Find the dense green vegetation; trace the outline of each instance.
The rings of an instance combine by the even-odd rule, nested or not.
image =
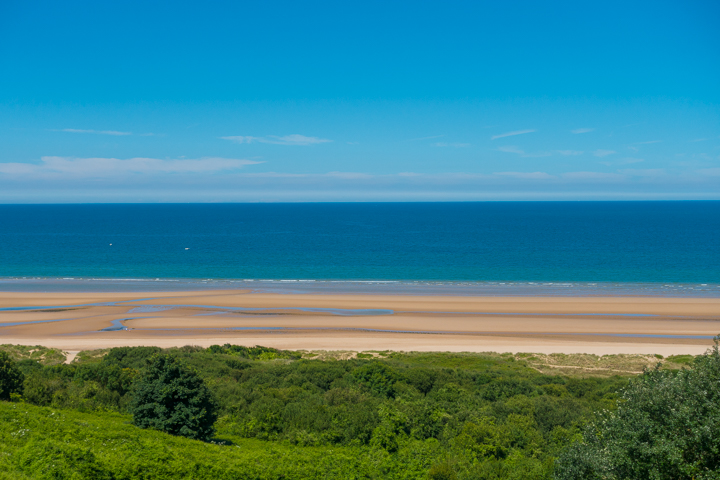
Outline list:
[[[15,363],[6,352],[0,350],[0,400],[10,400],[12,395],[19,395],[22,391],[24,377],[22,373]]]
[[[215,446],[174,438],[179,472],[192,472],[193,456],[183,456],[182,449],[198,451],[197,459],[204,459],[203,449],[222,451],[280,449],[284,454],[266,467],[257,456],[257,478],[294,478],[316,478],[315,469],[325,464],[329,478],[460,478],[549,478],[554,459],[595,410],[613,407],[617,390],[627,382],[622,377],[581,379],[541,374],[511,356],[463,354],[389,354],[382,357],[345,360],[301,360],[300,354],[258,347],[249,348],[226,345],[203,348],[187,347],[164,352],[154,347],[120,348],[97,354],[85,354],[71,364],[44,365],[29,359],[18,362],[25,375],[23,401],[48,408],[65,418],[78,418],[71,410],[88,413],[87,419],[51,427],[77,432],[78,422],[105,421],[117,424],[118,432],[102,431],[118,439],[128,435],[161,445],[169,439],[159,434],[122,425],[137,405],[134,400],[151,375],[145,362],[160,353],[169,353],[200,375],[219,405],[215,442],[231,446]],[[120,467],[111,462],[99,445],[107,440],[91,440],[102,432],[48,434],[50,410],[32,410],[29,406],[14,404],[40,423],[34,428],[18,426],[14,431],[29,429],[24,442],[14,438],[20,450],[39,443],[51,451],[62,446],[47,447],[59,437],[90,450],[92,462],[111,472]],[[233,461],[216,462],[208,478],[236,470]],[[25,457],[20,453],[10,456],[16,471],[40,475],[20,460]],[[127,459],[125,463],[152,463],[152,459]],[[128,472],[115,478],[142,478]],[[118,451],[119,457],[131,454]],[[187,474],[198,479],[199,473]]]
[[[696,357],[692,362],[692,368],[675,373],[654,369],[633,380],[623,393],[619,407],[616,411],[603,412],[598,420],[589,424],[581,442],[575,443],[562,454],[558,462],[557,477],[561,480],[588,479],[655,479],[660,480],[695,479],[720,479],[720,355],[717,345],[705,355]]]
[[[620,425],[631,398],[648,395],[637,386],[684,378],[688,373],[650,371],[624,393],[622,409],[616,410],[621,390],[628,385],[628,377],[588,377],[543,374],[513,355],[426,353],[375,353],[345,360],[302,358],[301,353],[226,345],[163,350],[153,347],[121,348],[81,354],[72,364],[43,364],[29,358],[17,362],[24,377],[21,400],[16,394],[14,403],[0,401],[0,471],[8,472],[6,478],[247,478],[262,479],[299,478],[516,479],[587,478],[572,472],[590,472],[597,464],[582,460],[596,457],[587,424],[597,433],[605,423],[592,423],[598,412]],[[137,429],[131,416],[141,402],[162,404],[163,394],[186,399],[188,392],[199,392],[202,402],[218,402],[214,436],[206,442],[168,435],[158,429],[183,434],[179,429],[133,420],[137,424],[155,429]],[[156,383],[162,377],[185,393],[178,396]],[[643,478],[605,475],[611,470],[599,471],[597,478]],[[716,428],[718,424],[698,424],[698,430]],[[210,430],[188,437],[207,438]]]
[[[372,453],[359,449],[338,447],[300,448],[287,444],[244,439],[220,445],[177,437],[157,431],[138,428],[132,425],[130,416],[109,412],[84,413],[69,409],[38,407],[23,403],[0,402],[0,480],[53,479],[121,480],[128,479],[251,479],[382,478],[381,470],[390,471],[395,464],[380,453]]]

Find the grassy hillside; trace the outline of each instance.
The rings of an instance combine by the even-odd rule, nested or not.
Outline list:
[[[311,447],[299,448],[291,445],[225,437],[222,445],[200,442],[131,426],[129,416],[110,412],[83,413],[71,410],[40,407],[19,403],[0,402],[0,479],[173,479],[182,478],[205,479],[255,479],[378,478],[395,467],[386,455],[366,449],[339,447]],[[437,448],[429,445],[419,451],[420,455],[406,464],[410,471],[426,470],[429,459]]]

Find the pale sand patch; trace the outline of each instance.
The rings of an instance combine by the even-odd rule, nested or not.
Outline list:
[[[698,298],[614,297],[473,297],[362,295],[303,295],[259,294],[229,289],[224,291],[123,293],[0,293],[0,308],[29,306],[70,307],[27,311],[0,311],[0,343],[38,344],[74,351],[128,345],[155,345],[164,347],[231,343],[299,350],[363,350],[576,353],[610,354],[633,353],[670,355],[703,353],[713,342],[708,338],[676,338],[617,336],[622,335],[649,335],[712,336],[720,333],[720,299]],[[308,312],[299,308],[392,310],[394,314],[349,316],[334,315],[332,311]],[[100,332],[119,320],[132,330]],[[260,311],[232,312],[222,307],[267,309]],[[153,306],[178,307],[164,310],[149,308]],[[126,302],[113,305],[96,305],[110,302]],[[44,321],[12,326],[7,324]]]
[[[66,355],[66,359],[64,363],[69,364],[73,362],[76,357],[80,352],[81,351],[76,350],[64,352]]]
[[[179,316],[177,309],[166,312],[159,312],[124,322],[126,326],[136,329],[190,329],[195,328],[210,329],[271,329],[359,329],[380,330],[389,333],[420,333],[503,334],[515,335],[522,334],[613,334],[698,335],[702,336],[713,335],[720,331],[720,320],[707,319],[641,318],[576,317],[479,315],[475,316],[463,315],[414,314],[404,313],[389,315],[343,317],[327,315],[313,315],[243,316],[237,315]]]
[[[334,351],[341,350],[358,352],[371,350],[405,351],[486,352],[513,353],[528,352],[548,354],[555,353],[573,354],[582,353],[601,355],[624,354],[659,354],[665,356],[685,354],[699,355],[705,352],[710,345],[693,345],[665,343],[637,343],[566,341],[554,339],[491,337],[472,338],[452,336],[443,336],[439,338],[428,338],[424,336],[395,335],[391,336],[344,336],[339,338],[332,335],[245,335],[241,336],[213,335],[185,335],[141,336],[129,335],[125,331],[111,337],[87,336],[70,338],[48,337],[33,341],[23,337],[3,337],[3,343],[26,345],[40,343],[48,347],[66,349],[69,345],[78,350],[90,350],[123,346],[157,346],[163,348],[178,347],[186,345],[208,346],[227,343],[250,346],[259,345],[281,349],[298,350],[323,350]]]

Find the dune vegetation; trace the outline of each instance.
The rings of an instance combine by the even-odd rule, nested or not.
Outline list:
[[[6,357],[23,379],[0,405],[0,478],[107,479],[193,478],[234,479],[375,478],[428,479],[718,478],[718,417],[720,365],[717,348],[686,363],[689,368],[651,369],[638,376],[563,369],[561,375],[538,371],[538,356],[479,354],[373,352],[343,357],[228,345],[207,348],[191,347],[164,350],[154,347],[128,347],[81,353],[71,364],[57,363],[53,353],[26,357],[17,349]],[[685,400],[682,392],[700,399],[664,423],[662,412]],[[653,455],[674,455],[672,476],[662,475],[667,464],[653,459]],[[657,448],[638,453],[633,444],[657,438]],[[694,432],[678,436],[676,431],[688,418],[695,418]],[[185,406],[173,412],[170,406],[174,397]],[[633,426],[633,434],[623,430],[624,422]],[[702,389],[704,382],[714,382],[715,387]],[[627,469],[642,460],[643,468]],[[613,445],[611,454],[602,445]]]

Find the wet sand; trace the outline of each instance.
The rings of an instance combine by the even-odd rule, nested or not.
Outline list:
[[[700,354],[712,344],[712,337],[720,333],[720,298],[610,297],[483,297],[311,294],[259,294],[244,290],[213,290],[193,292],[103,293],[20,293],[0,292],[0,343],[43,345],[73,351],[127,345],[171,346],[224,344],[258,345],[297,350],[364,350],[574,353],[614,354],[619,353]]]

